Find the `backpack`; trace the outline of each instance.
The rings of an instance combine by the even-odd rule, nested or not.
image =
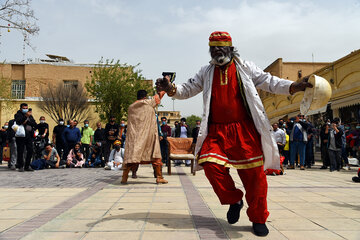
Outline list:
[[[45,159],[37,159],[33,161],[32,162],[30,165],[32,169],[36,170],[40,170],[45,168]]]

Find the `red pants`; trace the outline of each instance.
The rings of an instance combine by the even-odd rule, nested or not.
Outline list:
[[[258,223],[265,223],[269,213],[267,210],[267,183],[266,176],[263,169],[263,166],[246,169],[239,169],[237,170],[246,191],[245,197],[249,207],[247,210],[247,214],[251,222]],[[218,197],[222,205],[229,204],[233,204],[240,201],[243,197],[243,192],[239,189],[236,188],[234,182],[229,173],[229,168],[226,168],[222,165],[210,162],[206,162],[202,164],[205,174]]]

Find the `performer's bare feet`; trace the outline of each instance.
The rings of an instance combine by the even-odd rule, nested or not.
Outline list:
[[[253,224],[253,230],[255,235],[260,236],[267,236],[269,232],[268,228],[267,228],[266,224],[254,223]]]
[[[233,224],[237,222],[238,222],[240,215],[240,210],[242,209],[243,205],[243,200],[241,200],[240,203],[231,204],[227,213],[227,219],[229,224]]]

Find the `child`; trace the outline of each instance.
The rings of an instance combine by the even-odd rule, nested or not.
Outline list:
[[[92,148],[92,151],[87,160],[85,163],[85,167],[95,167],[101,165],[102,165],[101,156],[101,151],[100,146],[96,145]]]
[[[70,151],[67,157],[67,165],[68,167],[72,167],[81,168],[84,164],[84,157],[82,152],[81,154],[80,145],[81,144],[77,143],[74,148]]]

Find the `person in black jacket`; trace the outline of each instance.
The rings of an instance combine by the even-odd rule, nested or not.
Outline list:
[[[104,154],[105,162],[108,162],[111,149],[111,148],[113,145],[114,141],[119,139],[119,126],[116,122],[116,120],[115,116],[110,116],[109,121],[106,125],[105,128],[105,138],[106,142],[104,150]]]
[[[201,123],[200,119],[199,121],[198,119],[196,122],[196,126],[197,127],[193,128],[192,132],[193,144],[196,144],[197,142],[197,140],[198,136]]]
[[[328,149],[330,161],[330,172],[334,171],[335,170],[340,171],[341,161],[342,140],[343,131],[339,128],[338,127],[339,121],[336,117],[331,123],[331,128],[326,130],[325,131],[326,134],[329,134]]]
[[[62,137],[63,133],[66,128],[65,124],[64,126],[64,121],[61,117],[58,122],[58,125],[53,128],[53,132],[52,139],[53,144],[55,144],[56,149],[61,159],[62,160],[66,159],[67,156],[64,156],[65,150],[65,144]]]
[[[97,146],[100,146],[100,158],[102,159],[104,157],[105,145],[106,145],[105,130],[106,129],[102,128],[101,122],[97,122],[96,127],[97,125],[97,128],[94,133],[94,141]]]
[[[186,118],[181,118],[181,122],[176,127],[175,133],[175,137],[179,137],[184,138],[190,137],[191,132],[189,127],[186,123]]]
[[[321,159],[323,163],[322,167],[319,169],[327,169],[328,166],[330,166],[329,154],[328,149],[328,144],[329,134],[324,132],[329,129],[330,125],[330,123],[325,123],[322,127],[320,131],[320,136],[321,144],[320,142],[321,154]]]
[[[30,164],[33,152],[33,144],[34,128],[35,130],[37,124],[36,123],[30,112],[26,103],[22,103],[20,106],[20,110],[18,110],[14,117],[17,125],[23,125],[25,130],[25,137],[17,137],[16,135],[17,153],[17,163],[19,170],[19,172],[28,171],[33,171],[33,170],[30,166]],[[26,147],[27,152],[24,166],[24,147]]]

